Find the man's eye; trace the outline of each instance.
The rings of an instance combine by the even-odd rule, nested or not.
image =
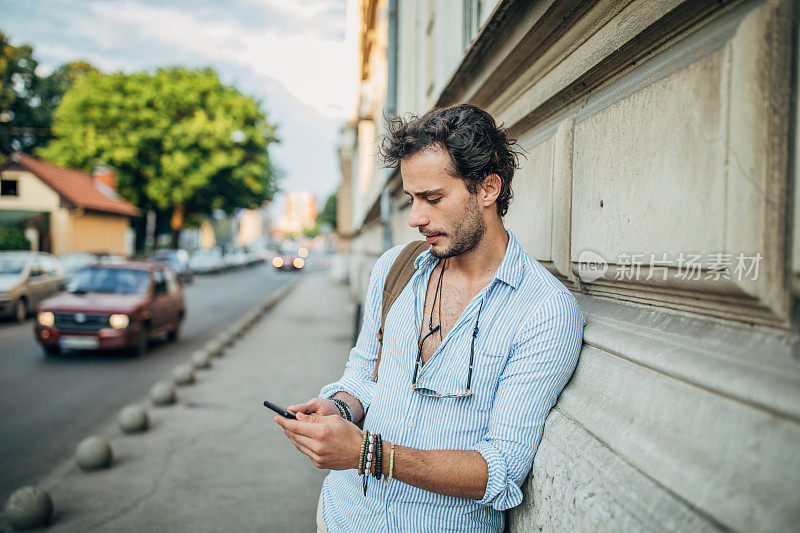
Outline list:
[[[438,203],[441,199],[442,198],[429,198],[428,201],[429,203],[434,204]]]

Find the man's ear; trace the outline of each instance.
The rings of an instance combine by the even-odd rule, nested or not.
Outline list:
[[[489,174],[483,181],[481,185],[482,192],[481,199],[483,207],[486,207],[494,203],[497,199],[501,191],[502,185],[502,179],[496,174]]]

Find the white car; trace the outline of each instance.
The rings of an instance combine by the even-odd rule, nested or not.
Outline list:
[[[41,301],[62,290],[65,279],[63,268],[58,260],[50,253],[18,251],[20,252],[0,252],[0,316],[11,317],[21,323],[32,312]]]

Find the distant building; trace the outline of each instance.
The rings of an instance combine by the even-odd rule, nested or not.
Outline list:
[[[287,193],[286,198],[286,211],[279,221],[275,228],[276,233],[285,235],[300,234],[306,228],[313,227],[315,224],[317,213],[315,197],[309,191],[297,191]]]
[[[27,237],[33,237],[32,249],[47,251],[58,254],[74,251],[104,251],[128,255],[132,252],[133,233],[130,227],[131,217],[139,216],[139,210],[117,194],[115,176],[111,169],[104,167],[98,168],[94,176],[84,172],[47,163],[27,154],[16,152],[0,165],[0,226],[24,228]]]

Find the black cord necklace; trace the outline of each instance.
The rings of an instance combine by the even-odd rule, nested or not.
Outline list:
[[[434,311],[436,307],[437,294],[438,296],[439,300],[438,319],[439,317],[437,328],[439,329],[440,337],[440,341],[442,338],[442,332],[440,327],[442,323],[441,316],[442,284],[444,271],[445,271],[447,258],[443,260],[443,261],[434,296],[429,323],[429,331],[433,332],[434,328],[432,323]]]
[[[446,258],[442,263],[442,267],[434,294],[434,299],[432,305],[429,323],[429,332],[420,340],[419,345],[420,352],[425,340],[436,332],[440,330],[440,339],[442,338],[441,333],[441,298],[440,296],[442,288],[442,282],[444,271],[446,264]],[[439,317],[439,323],[434,328],[433,323],[433,316],[436,305],[437,296],[440,300]]]

